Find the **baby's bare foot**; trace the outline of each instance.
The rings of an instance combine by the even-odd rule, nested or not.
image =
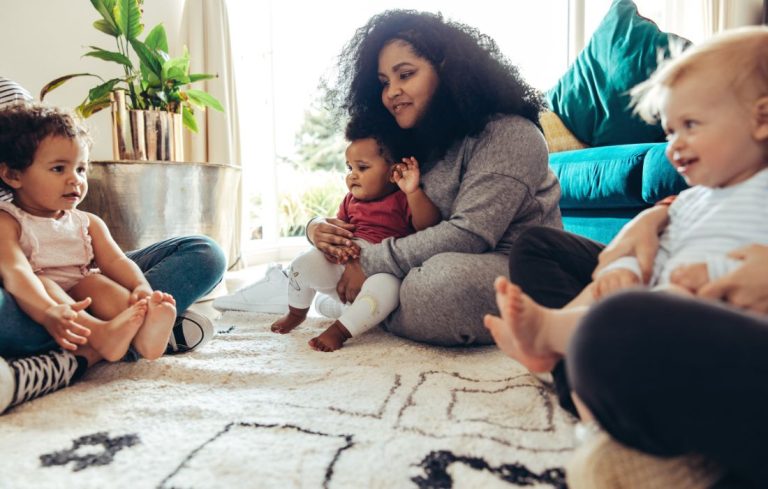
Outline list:
[[[309,308],[304,309],[300,309],[289,306],[289,312],[287,314],[276,321],[271,325],[271,331],[280,334],[285,334],[290,332],[304,321],[307,315]]]
[[[112,362],[118,361],[124,357],[132,340],[141,326],[147,313],[148,307],[146,299],[134,304],[109,321],[92,329],[92,333],[89,338],[89,342],[93,349],[106,360]]]
[[[345,326],[338,321],[336,321],[322,333],[309,341],[309,346],[317,351],[330,352],[340,349],[345,341],[351,337],[351,335]]]
[[[552,370],[561,356],[552,350],[546,343],[545,318],[548,310],[535,302],[515,285],[509,282],[506,278],[500,277],[495,283],[497,304],[501,313],[501,317],[486,315],[484,319],[484,324],[491,332],[497,344],[505,353],[521,363],[532,372],[544,372]]]
[[[134,339],[133,344],[139,354],[146,359],[153,360],[160,357],[165,352],[171,332],[175,323],[176,315],[175,302],[171,295],[155,290],[147,299],[147,313],[142,325]]]

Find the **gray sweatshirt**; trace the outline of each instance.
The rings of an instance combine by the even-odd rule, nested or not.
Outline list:
[[[401,278],[434,255],[447,252],[480,253],[493,252],[508,254],[512,244],[523,228],[529,225],[543,225],[562,228],[559,206],[560,188],[557,178],[549,168],[547,147],[542,134],[531,121],[519,116],[504,116],[490,122],[478,136],[465,138],[449,149],[444,157],[422,173],[422,183],[425,192],[440,210],[443,220],[436,225],[403,238],[388,238],[378,244],[366,247],[361,255],[361,264],[367,277],[377,273],[389,273]]]

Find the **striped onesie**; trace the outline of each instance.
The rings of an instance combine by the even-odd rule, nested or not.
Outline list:
[[[698,186],[683,191],[669,207],[669,223],[660,237],[659,249],[654,262],[654,271],[649,285],[668,284],[671,273],[680,266],[685,264],[706,263],[710,281],[717,279],[740,267],[741,261],[729,258],[727,253],[751,244],[768,245],[768,169],[763,169],[748,180],[732,186],[721,188]],[[626,268],[641,276],[637,260],[633,257],[624,257],[609,265],[602,273],[615,268]]]

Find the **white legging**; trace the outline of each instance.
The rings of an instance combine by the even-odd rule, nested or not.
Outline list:
[[[367,278],[354,302],[345,308],[338,320],[345,326],[352,336],[356,336],[379,324],[399,306],[399,290],[401,281],[393,275],[380,273]],[[321,252],[313,248],[295,259],[291,264],[289,271],[288,303],[292,307],[300,309],[309,308],[316,293],[320,292],[340,301],[336,288],[345,266],[330,263]]]

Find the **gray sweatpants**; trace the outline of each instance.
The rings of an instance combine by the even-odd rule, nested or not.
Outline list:
[[[493,339],[483,324],[483,316],[488,313],[498,314],[493,286],[494,279],[500,275],[508,276],[508,255],[499,253],[472,254],[451,252],[434,255],[420,267],[413,268],[403,279],[400,290],[400,307],[384,321],[384,328],[393,334],[423,343],[445,346],[493,345]]]

